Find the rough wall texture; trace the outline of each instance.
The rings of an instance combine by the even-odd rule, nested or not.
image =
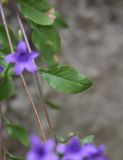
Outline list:
[[[101,143],[105,143],[107,145],[109,156],[111,160],[117,160],[115,159],[123,160],[123,1],[117,0],[56,0],[55,3],[57,9],[61,12],[68,22],[70,27],[68,29],[61,31],[62,40],[61,61],[66,64],[71,64],[87,75],[94,80],[95,84],[92,88],[85,92],[81,94],[75,95],[63,95],[51,90],[45,83],[44,93],[49,95],[51,99],[59,103],[62,107],[60,112],[55,111],[51,111],[51,116],[58,135],[65,137],[69,132],[73,131],[77,131],[81,133],[81,135],[91,134],[95,134],[97,144]],[[16,110],[17,114],[19,115],[19,119],[24,125],[28,127],[31,133],[32,127],[35,131],[34,119],[31,115],[30,107],[23,90],[19,92],[17,91],[17,95],[15,99],[11,100],[9,104],[11,109]],[[34,97],[36,97],[37,92],[36,87],[33,79],[29,84]],[[18,89],[20,85],[20,82],[16,82],[16,88]],[[36,101],[38,105],[39,98],[35,98],[35,103]],[[17,119],[17,116],[14,116],[14,119]]]

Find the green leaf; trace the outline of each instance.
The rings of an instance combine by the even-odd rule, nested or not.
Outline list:
[[[12,153],[7,152],[7,154],[8,160],[24,160],[24,158],[15,156],[15,155],[10,154]]]
[[[36,44],[38,40],[39,42],[44,44],[40,45],[39,44],[39,43],[36,45],[38,49],[39,47],[40,51],[42,49],[44,51],[45,51],[47,46],[49,47],[52,53],[53,54],[57,54],[57,52],[59,52],[61,46],[61,42],[60,37],[56,29],[52,26],[44,26],[46,27],[40,26],[34,26],[34,31],[32,35],[32,39],[35,45],[35,42]]]
[[[0,83],[0,101],[4,100],[10,97],[11,95],[12,97],[13,91],[13,86],[12,79],[7,77],[3,78],[5,77],[1,78]]]
[[[61,107],[53,102],[52,102],[46,98],[45,101],[47,105],[51,108],[56,110],[60,110],[61,108]]]
[[[20,3],[21,5],[21,12],[25,18],[26,18],[37,24],[45,26],[48,25],[52,25],[54,21],[49,17],[48,18],[48,14],[47,16],[46,13],[41,12],[41,11],[36,9],[35,6],[27,4],[27,3],[22,2]]]
[[[10,49],[8,41],[6,34],[5,29],[1,24],[0,26],[0,51],[1,51],[5,54],[10,52]],[[12,31],[12,30],[9,29],[9,32],[13,42],[13,45],[15,45],[17,41],[15,36]]]
[[[66,140],[64,138],[60,137],[56,137],[58,143],[66,143]]]
[[[5,119],[5,127],[8,133],[12,138],[16,139],[25,146],[28,147],[29,143],[28,134],[25,128],[24,128],[17,124],[14,124]]]
[[[91,135],[87,136],[84,138],[80,140],[81,144],[92,143],[94,139],[94,135]]]
[[[8,47],[8,42],[7,38],[4,27],[0,25],[0,50],[4,49]]]
[[[50,8],[51,10],[51,6],[48,1],[49,0],[18,0],[18,2],[23,2],[29,5],[34,7],[34,8],[43,12],[45,12],[49,10]]]
[[[60,51],[61,41],[58,33],[54,27],[53,26],[41,27],[42,26],[38,27],[34,27],[33,25],[34,29],[32,36],[32,39],[33,43],[38,50],[40,51],[43,58],[47,63],[47,64],[51,65],[49,64],[54,64],[55,62],[54,57],[53,59],[53,55],[58,53]]]
[[[0,60],[1,62],[4,58],[4,53],[0,51]]]
[[[68,28],[68,24],[67,23],[64,19],[59,12],[57,12],[55,13],[56,17],[54,24],[55,27],[58,28]]]
[[[66,139],[65,139],[61,137],[57,137],[58,144],[59,143],[68,143],[71,138],[77,136],[76,133],[72,132],[70,133],[69,133]]]
[[[3,73],[3,76],[6,70],[7,70],[8,66],[12,66],[8,68],[10,69],[8,70],[12,69],[13,65],[9,64],[4,61],[5,54],[4,53],[0,51],[0,65],[2,65],[4,69],[2,73]],[[9,74],[5,75],[8,76],[8,75]]]
[[[52,67],[48,69],[39,69],[39,73],[42,74],[43,78],[49,83],[49,85],[55,89],[64,93],[73,94],[79,93],[87,89],[91,86],[92,86],[93,82],[90,80],[85,76],[74,69],[73,67],[69,66],[59,66],[61,65],[53,67]]]

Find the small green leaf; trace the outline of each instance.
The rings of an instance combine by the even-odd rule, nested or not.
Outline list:
[[[42,26],[38,27],[34,27],[33,25],[34,29],[32,36],[32,39],[33,43],[39,51],[40,51],[43,58],[47,63],[47,64],[51,65],[49,64],[54,64],[55,62],[54,57],[53,59],[53,55],[58,53],[60,50],[61,43],[59,35],[55,28],[53,26],[41,27]]]
[[[8,47],[8,42],[7,38],[4,27],[0,25],[0,50],[4,49]]]
[[[4,58],[4,53],[0,51],[0,60],[1,62]]]
[[[19,3],[21,4],[21,12],[25,18],[26,18],[37,24],[46,26],[47,25],[52,25],[53,24],[53,20],[49,17],[47,17],[49,16],[45,14],[47,13],[44,13],[39,10],[38,10],[33,6],[23,2]]]
[[[94,139],[94,135],[91,135],[87,136],[84,138],[80,140],[81,144],[92,143]]]
[[[5,54],[10,52],[10,49],[8,41],[6,34],[5,29],[1,24],[0,26],[0,51],[1,51]],[[12,30],[9,29],[9,32],[12,39],[14,46],[16,42],[17,41],[14,34],[13,34]]]
[[[17,124],[10,123],[9,121],[5,119],[5,127],[8,133],[11,137],[20,141],[20,144],[21,142],[24,146],[28,147],[29,143],[28,135],[26,129],[25,129],[19,125]]]
[[[18,0],[18,2],[23,2],[29,5],[34,7],[34,8],[43,12],[45,12],[49,10],[50,8],[51,10],[51,6],[48,1],[49,0]]]
[[[4,75],[4,78],[11,75],[9,74],[10,72],[9,71],[13,68],[13,65],[12,64],[5,63],[4,58],[5,57],[5,54],[3,52],[0,51],[0,65],[2,65],[4,69],[3,72],[1,74]],[[6,73],[6,71],[8,72]],[[7,70],[8,70],[8,71]],[[9,73],[8,73],[9,72]]]
[[[57,137],[58,144],[59,143],[68,143],[69,141],[69,139],[70,141],[72,137],[77,136],[76,133],[72,132],[70,133],[69,133],[66,139],[65,139],[61,137]]]
[[[68,24],[67,23],[64,19],[59,12],[57,12],[55,13],[56,17],[54,24],[55,27],[58,28],[68,28]]]
[[[39,73],[42,74],[43,78],[49,83],[49,85],[55,89],[64,93],[73,94],[79,93],[87,89],[92,86],[93,82],[90,80],[85,76],[74,69],[73,67],[69,66],[63,66],[57,65],[57,66],[49,68],[50,69],[39,69]]]
[[[60,110],[61,108],[61,107],[53,102],[52,102],[46,98],[45,101],[47,105],[51,108],[56,110]]]
[[[4,78],[4,77],[0,79],[0,101],[1,101],[10,97],[11,95],[12,97],[13,91],[13,86],[12,79],[7,77]]]
[[[58,143],[66,143],[66,140],[64,138],[60,137],[56,137]]]
[[[12,153],[7,152],[7,154],[8,160],[24,160],[24,158],[15,156],[15,155],[10,154]]]

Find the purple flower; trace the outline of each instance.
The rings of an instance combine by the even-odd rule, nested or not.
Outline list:
[[[41,142],[40,138],[38,136],[34,135],[32,136],[31,136],[30,140],[31,144],[31,148],[29,152],[27,153],[26,160],[58,160],[58,158],[54,152],[53,151],[55,144],[56,143],[52,140],[47,140],[45,143]]]
[[[89,160],[107,160],[107,158],[105,154],[105,146],[104,145],[100,145],[98,148],[92,144],[85,144],[84,146],[83,144],[82,151],[82,160],[86,160],[84,159]]]
[[[59,144],[57,148],[58,153],[62,154],[63,156],[62,160],[82,160],[82,148],[80,143],[80,139],[77,137],[73,137],[68,144]]]
[[[3,72],[4,68],[0,65],[0,74]],[[1,81],[1,77],[0,75],[0,79]]]
[[[14,70],[14,71],[16,75],[20,75],[24,70],[25,69],[30,72],[33,73],[36,71],[36,65],[34,61],[34,59],[36,59],[37,58],[39,54],[38,53],[34,51],[30,52],[28,52],[27,47],[25,41],[20,41],[17,46],[16,51],[15,53],[12,53],[6,56],[5,59],[6,62],[15,63]]]
[[[2,73],[4,69],[0,64],[0,73]]]
[[[107,158],[105,154],[105,149],[104,145],[100,145],[98,148],[92,144],[88,144],[82,145],[80,143],[80,139],[77,137],[73,137],[68,144],[59,144],[57,148],[58,153],[62,154],[62,160],[107,160]]]

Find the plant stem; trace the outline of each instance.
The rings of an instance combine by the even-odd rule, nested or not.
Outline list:
[[[0,159],[2,160],[3,156],[2,154],[3,150],[2,139],[2,120],[1,107],[1,102],[0,104]]]
[[[38,76],[38,74],[36,71],[35,77],[37,84],[40,96],[42,107],[46,117],[48,123],[52,138],[54,138],[56,141],[56,137],[55,132],[52,125],[49,114],[48,113],[48,112],[45,102],[44,98],[40,84]],[[25,30],[21,19],[20,16],[16,10],[17,19],[19,24],[19,25],[24,37],[26,43],[28,48],[28,51],[31,52],[31,48],[29,44],[29,43]]]
[[[6,160],[6,152],[7,150],[4,137],[2,132],[3,124],[3,119],[2,108],[2,104],[0,101],[0,160]]]
[[[40,119],[37,111],[34,103],[30,93],[27,86],[23,76],[22,75],[21,73],[21,79],[26,91],[28,97],[32,106],[33,112],[34,112],[38,122],[41,132],[42,135],[44,140],[46,141],[45,131],[44,131],[42,123]]]
[[[42,136],[45,141],[46,139],[46,138],[42,123],[39,117],[38,113],[36,109],[36,107],[34,103],[31,95],[26,83],[24,78],[22,74],[21,73],[21,77],[20,75],[23,84],[25,88],[26,92],[28,96],[28,98],[32,107],[33,111],[35,114],[37,121],[39,125]],[[0,1],[0,10],[3,22],[6,32],[10,48],[12,53],[14,52],[14,51],[11,38],[9,32],[5,16],[2,5],[1,0]]]

